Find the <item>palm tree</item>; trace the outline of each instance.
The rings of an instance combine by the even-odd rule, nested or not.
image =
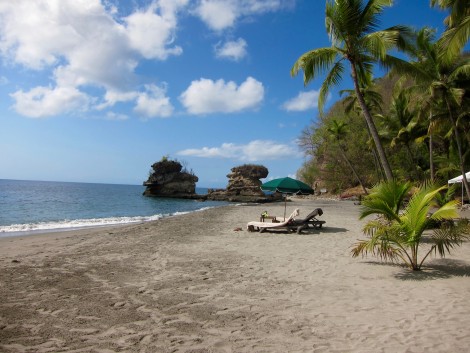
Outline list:
[[[450,122],[460,161],[460,172],[465,176],[466,169],[462,144],[461,132],[456,114],[459,108],[465,106],[468,82],[470,79],[470,61],[465,57],[457,57],[450,61],[445,59],[441,54],[444,49],[437,43],[433,42],[434,35],[434,31],[424,27],[418,34],[417,47],[415,54],[417,61],[406,67],[401,67],[396,70],[411,76],[415,81],[414,90],[421,93],[424,98],[421,107],[423,108],[428,107],[427,111],[432,111],[437,109],[445,110],[445,114],[446,120]],[[463,181],[469,200],[470,198],[470,187],[467,180],[463,177]],[[431,116],[437,116],[437,115],[431,112]]]
[[[383,100],[381,94],[370,87],[371,88],[362,88],[360,89],[364,99],[367,108],[370,114],[378,114],[382,112]],[[346,89],[339,92],[341,97],[344,94],[346,94],[344,101],[345,106],[344,109],[346,113],[355,112],[359,117],[362,110],[358,100],[354,89]],[[374,142],[371,138],[367,141],[367,145],[370,149],[374,158],[374,162],[376,165],[376,169],[383,177],[383,170],[380,166],[380,161],[378,157],[376,149],[374,149]],[[366,123],[366,127],[368,130],[369,136],[372,136],[368,127]],[[379,180],[381,179],[379,175]]]
[[[333,119],[327,129],[333,139],[336,143],[339,148],[340,153],[343,158],[346,162],[348,166],[359,183],[363,190],[366,195],[368,194],[367,190],[353,165],[347,156],[345,152],[345,148],[342,143],[342,141],[347,133],[348,132],[347,127],[347,123],[339,120]]]
[[[332,86],[339,83],[345,70],[345,63],[349,63],[356,96],[360,105],[379,156],[380,161],[388,180],[393,180],[393,175],[378,133],[370,112],[360,88],[369,86],[372,75],[373,64],[378,62],[387,67],[404,64],[404,62],[387,54],[388,50],[393,48],[404,49],[408,46],[408,38],[411,32],[407,27],[399,26],[392,27],[384,30],[376,31],[379,22],[378,17],[386,6],[392,6],[392,0],[368,0],[365,4],[363,0],[329,0],[326,4],[326,29],[332,43],[331,47],[315,49],[303,54],[295,63],[291,70],[291,75],[295,75],[302,69],[304,73],[304,83],[307,84],[323,71],[329,70],[328,74],[321,87],[319,98],[319,108],[322,109],[329,91]]]
[[[462,241],[467,238],[470,231],[468,220],[464,218],[455,225],[453,221],[448,222],[444,221],[458,216],[457,209],[458,201],[453,200],[440,205],[436,201],[436,196],[447,186],[439,187],[424,183],[411,198],[402,212],[403,201],[410,188],[410,184],[404,184],[393,181],[380,184],[373,189],[371,193],[362,203],[361,219],[372,214],[383,216],[367,223],[364,228],[364,233],[371,237],[355,244],[351,252],[353,257],[370,253],[384,260],[394,261],[400,259],[412,270],[420,270],[424,261],[433,253],[437,253],[442,257],[455,246],[461,245]],[[420,260],[418,254],[424,231],[436,225],[430,238],[431,246]],[[433,213],[429,212],[435,208]]]
[[[431,6],[438,6],[442,9],[449,9],[450,13],[444,21],[447,27],[440,40],[439,41],[440,47],[447,49],[441,52],[441,57],[447,60],[450,60],[460,55],[461,52],[470,37],[470,6],[468,0],[431,0]]]
[[[409,91],[403,89],[401,82],[398,82],[395,88],[395,92],[392,98],[389,113],[384,115],[377,115],[381,120],[381,124],[382,128],[380,132],[381,136],[390,142],[390,147],[393,148],[404,146],[410,161],[410,165],[415,167],[418,172],[419,163],[412,150],[412,145],[421,137],[427,134],[426,128],[418,120],[418,115],[415,109],[411,103],[412,97]]]

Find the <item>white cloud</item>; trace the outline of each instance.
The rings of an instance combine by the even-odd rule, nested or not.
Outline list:
[[[245,40],[241,38],[237,39],[239,40],[226,42],[223,44],[219,43],[215,48],[217,58],[225,58],[237,61],[245,57],[247,53],[246,46],[247,48],[247,44]]]
[[[28,92],[18,91],[12,94],[11,95],[16,101],[13,107],[17,112],[25,116],[33,118],[39,118],[77,111],[82,111],[86,110],[91,101],[88,96],[74,88],[68,87],[49,88],[45,87],[37,87],[32,89]]]
[[[145,85],[146,92],[140,93],[137,99],[137,103],[134,109],[135,112],[144,117],[147,118],[163,117],[163,118],[171,116],[173,112],[173,108],[168,97],[166,97],[166,92],[165,88],[162,88],[155,85]]]
[[[126,91],[126,92],[114,90],[111,89],[107,91],[106,92],[104,96],[104,102],[100,104],[95,106],[95,109],[100,110],[113,106],[117,103],[122,102],[127,102],[135,100],[139,95],[139,92],[135,91]]]
[[[237,8],[233,1],[227,0],[202,0],[196,11],[197,15],[201,18],[201,20],[207,24],[210,28],[218,31],[233,26],[238,15]]]
[[[132,92],[137,79],[134,72],[141,58],[164,60],[173,55],[179,55],[183,51],[180,47],[173,44],[177,27],[176,13],[189,3],[189,0],[153,0],[148,8],[134,12],[125,18],[115,19],[117,12],[116,7],[105,5],[99,0],[16,0],[0,2],[0,53],[6,61],[35,70],[51,70],[52,90],[42,87],[32,88],[29,94],[20,90],[11,96],[17,100],[14,106],[18,113],[29,112],[27,102],[34,103],[40,113],[30,112],[26,116],[38,115],[57,115],[69,111],[68,105],[64,105],[62,109],[55,104],[41,106],[60,94],[62,100],[68,102],[76,101],[78,96],[87,96],[84,92],[90,87],[96,88],[94,101],[106,101],[95,108],[104,109],[120,100],[106,96],[106,92]],[[104,91],[105,97],[97,97],[99,90]],[[132,93],[136,97],[142,97],[141,93]],[[38,92],[42,92],[42,98],[37,98]],[[64,94],[71,94],[68,98]]]
[[[198,149],[188,149],[178,152],[179,155],[186,156],[193,156],[205,158],[214,158],[237,159],[237,160],[253,162],[267,160],[272,160],[301,157],[301,153],[297,149],[290,145],[278,143],[273,141],[259,140],[255,140],[245,145],[239,145],[231,143],[224,143],[219,147],[205,147]]]
[[[296,1],[290,0],[201,0],[195,11],[197,16],[209,27],[214,30],[220,31],[234,26],[236,22],[239,18],[269,12],[276,11],[288,6],[290,6]]]
[[[113,112],[107,112],[106,115],[106,120],[118,121],[122,121],[130,119],[129,118],[127,115]]]
[[[289,111],[304,111],[316,108],[318,107],[318,102],[319,92],[314,90],[312,91],[304,92],[300,92],[297,96],[285,102],[282,106],[284,110]]]
[[[155,1],[146,11],[139,11],[132,14],[124,19],[127,25],[127,34],[132,48],[140,52],[146,59],[156,59],[165,60],[171,55],[180,55],[182,52],[182,48],[178,46],[168,47],[174,40],[175,30],[177,26],[176,12],[183,6],[187,4],[189,0],[182,0],[178,1],[160,1],[160,7]],[[156,13],[160,8],[160,14]]]
[[[188,88],[180,96],[180,100],[190,114],[231,113],[249,109],[255,109],[262,101],[264,97],[264,88],[262,83],[249,76],[239,87],[232,81],[226,82],[221,79],[215,81],[203,78],[192,82]]]

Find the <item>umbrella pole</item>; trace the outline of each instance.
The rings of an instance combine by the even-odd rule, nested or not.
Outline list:
[[[284,222],[286,219],[286,212],[287,198],[287,194],[285,194],[285,203],[284,218]]]

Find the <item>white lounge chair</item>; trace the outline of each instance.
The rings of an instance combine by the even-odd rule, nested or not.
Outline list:
[[[248,223],[247,226],[247,230],[249,231],[253,231],[258,230],[259,232],[263,232],[269,229],[271,229],[288,228],[289,224],[293,222],[294,218],[298,216],[300,212],[299,213],[299,209],[295,209],[291,215],[286,219],[282,222],[275,223],[273,222],[265,222],[253,221]]]

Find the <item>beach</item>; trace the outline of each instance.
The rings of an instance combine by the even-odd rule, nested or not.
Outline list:
[[[327,221],[323,228],[302,233],[270,232],[262,233],[246,231],[246,222],[258,220],[263,211],[280,216],[284,214],[284,203],[226,206],[133,225],[85,229],[28,236],[0,238],[0,352],[234,352],[283,352],[465,352],[470,345],[470,242],[466,242],[444,259],[437,257],[426,262],[422,272],[413,272],[399,264],[384,263],[373,257],[351,258],[351,245],[361,238],[364,221],[358,221],[359,207],[350,201],[295,199],[287,204],[287,215],[298,207],[303,217],[320,206],[324,213],[318,218]]]

